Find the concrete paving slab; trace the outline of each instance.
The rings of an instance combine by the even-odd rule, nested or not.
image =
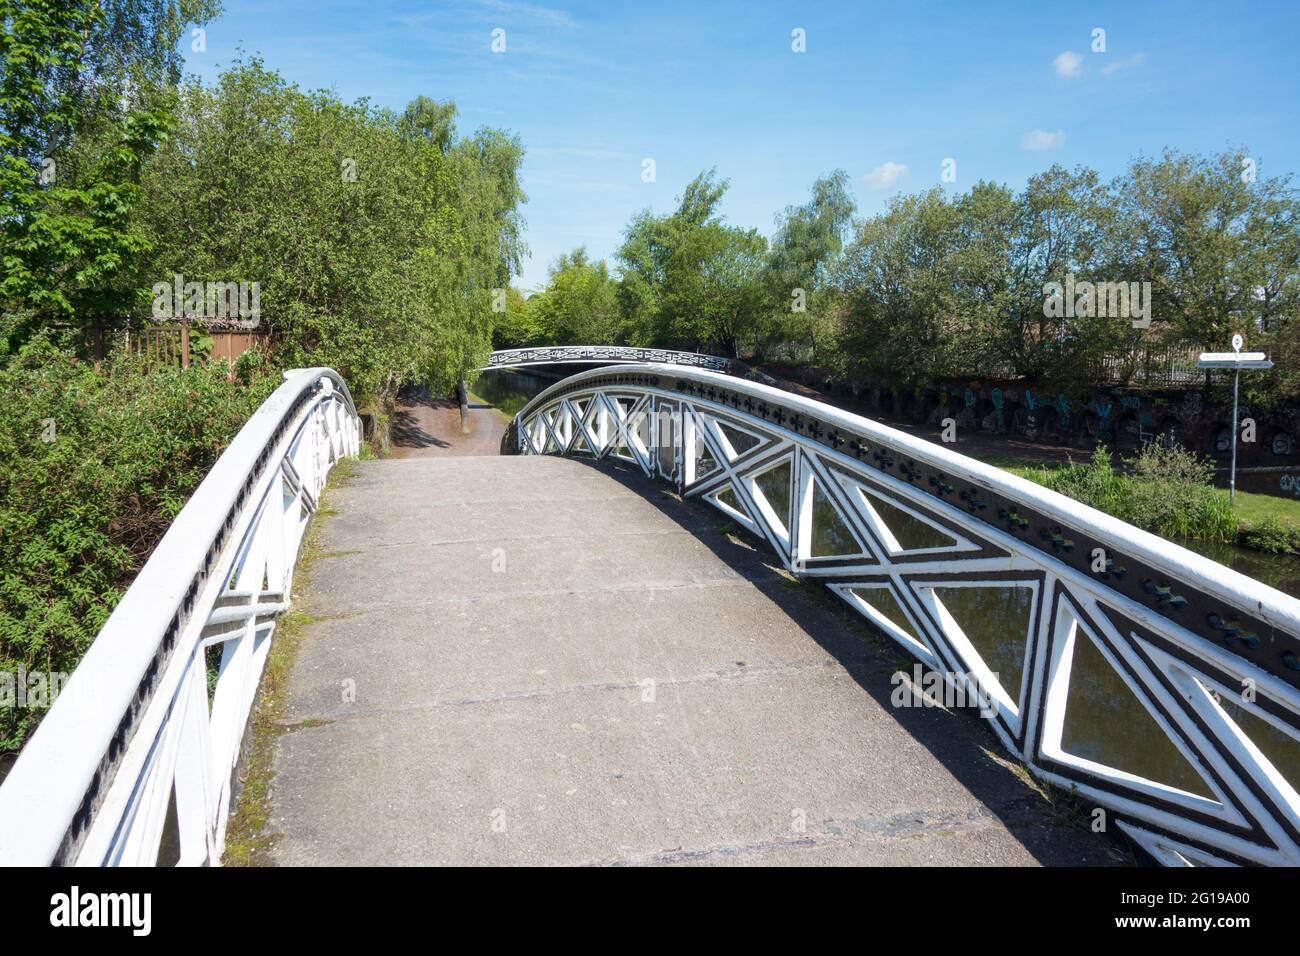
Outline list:
[[[333,494],[311,587],[294,600],[318,618],[307,627],[290,683],[287,732],[280,739],[272,804],[276,860],[283,864],[921,865],[1102,864],[1119,857],[1111,844],[1065,820],[1003,759],[993,734],[970,714],[890,706],[891,673],[911,663],[815,587],[790,585],[760,549],[720,532],[721,517],[702,504],[662,496],[663,486],[624,471],[561,458],[509,457],[368,462]]]

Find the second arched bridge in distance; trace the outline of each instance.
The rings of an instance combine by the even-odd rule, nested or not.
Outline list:
[[[503,368],[520,368],[541,366],[634,364],[647,362],[675,366],[705,369],[723,373],[732,373],[745,367],[734,359],[698,352],[633,346],[556,345],[499,350],[492,352],[484,370]]]

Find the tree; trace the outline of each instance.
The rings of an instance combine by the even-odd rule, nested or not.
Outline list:
[[[122,277],[148,245],[133,228],[129,212],[142,195],[137,184],[143,164],[166,131],[181,61],[177,44],[187,28],[216,16],[220,5],[212,0],[183,0],[177,4],[144,0],[0,0],[0,263],[0,352],[8,351],[51,320],[72,320],[128,310],[136,300],[135,290],[123,286]]]
[[[1167,324],[1174,340],[1203,349],[1222,348],[1234,330],[1241,330],[1242,318],[1253,311],[1254,284],[1250,259],[1252,252],[1247,226],[1256,200],[1251,185],[1241,177],[1240,154],[1225,153],[1213,158],[1195,157],[1167,150],[1159,160],[1137,158],[1113,188],[1117,219],[1110,241],[1120,247],[1110,256],[1118,266],[1137,276],[1149,277],[1153,284],[1152,316],[1156,322]]]
[[[255,60],[229,68],[210,88],[192,80],[183,89],[176,132],[145,170],[146,199],[139,217],[155,250],[138,281],[146,287],[181,273],[187,280],[259,282],[264,325],[275,334],[286,365],[329,364],[341,370],[357,395],[387,400],[402,381],[418,379],[445,390],[482,365],[491,346],[494,290],[507,288],[520,257],[517,171],[522,152],[516,140],[488,129],[467,140],[455,138],[454,107],[420,98],[400,116],[360,102],[346,105],[328,93],[303,93]]]
[[[801,206],[789,206],[777,219],[778,230],[771,243],[765,283],[773,318],[758,346],[761,353],[781,344],[796,344],[807,349],[807,356],[817,363],[834,344],[837,295],[831,282],[856,207],[849,191],[849,178],[844,170],[836,170],[814,181],[809,201]]]
[[[1044,314],[1045,286],[1049,283],[1064,283],[1069,274],[1081,280],[1120,281],[1101,249],[1104,232],[1114,220],[1110,195],[1094,170],[1080,167],[1072,171],[1055,165],[1031,178],[1016,199],[1018,210],[1008,265],[1011,333],[1007,342],[1015,372],[1035,378],[1069,381],[1096,374],[1102,354],[1124,341],[1129,326],[1108,317],[1056,319]]]
[[[715,168],[700,174],[687,185],[674,212],[665,216],[657,216],[647,209],[636,215],[628,227],[616,256],[622,274],[619,291],[620,304],[628,329],[627,337],[635,344],[681,345],[675,337],[675,321],[664,298],[671,262],[689,241],[692,234],[712,224],[720,223],[717,208],[728,186],[728,180],[717,180]]]
[[[667,264],[662,300],[674,341],[700,351],[717,351],[729,357],[738,357],[743,346],[749,346],[759,337],[763,322],[770,314],[763,284],[767,241],[754,230],[745,230],[716,223],[708,223],[689,230]]]
[[[617,285],[611,278],[604,262],[590,263],[585,248],[580,247],[571,253],[560,255],[551,268],[547,287],[531,300],[537,324],[547,342],[561,344],[622,344],[623,333]]]
[[[540,299],[538,295],[526,298],[520,290],[512,286],[506,290],[505,308],[493,315],[492,344],[493,350],[533,346],[547,344],[551,341],[547,329],[543,326],[539,314]]]
[[[859,223],[855,238],[845,253],[836,280],[844,295],[841,343],[850,371],[908,385],[920,385],[963,370],[969,343],[963,340],[971,333],[957,311],[955,254],[961,238],[958,208],[937,187],[923,194],[893,198],[886,212]]]

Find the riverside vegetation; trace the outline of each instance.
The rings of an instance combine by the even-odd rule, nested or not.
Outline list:
[[[1212,485],[1214,466],[1186,449],[1150,443],[1116,469],[1109,450],[1099,445],[1088,462],[1051,468],[1044,466],[1010,466],[1008,470],[1160,536],[1215,542],[1236,542],[1271,554],[1300,553],[1300,525],[1285,501],[1252,494],[1249,516],[1233,508],[1227,491]]]

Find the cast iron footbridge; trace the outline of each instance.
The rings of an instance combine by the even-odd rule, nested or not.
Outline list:
[[[173,523],[0,787],[0,863],[101,865],[220,863],[247,753],[251,712],[272,644],[291,607],[300,617],[266,810],[271,860],[282,863],[674,863],[678,862],[1071,863],[1108,861],[1108,838],[1052,823],[1032,779],[1071,794],[1108,833],[1122,833],[1164,865],[1300,864],[1300,601],[1023,479],[864,418],[733,375],[707,362],[578,348],[601,366],[566,378],[531,400],[510,425],[502,457],[357,462],[334,488],[308,580],[295,580],[295,564],[332,467],[360,451],[359,421],[345,382],[330,369],[295,370],[243,429]],[[575,360],[574,353],[552,349],[494,355],[492,367]],[[954,700],[972,705],[984,719],[952,714]]]

